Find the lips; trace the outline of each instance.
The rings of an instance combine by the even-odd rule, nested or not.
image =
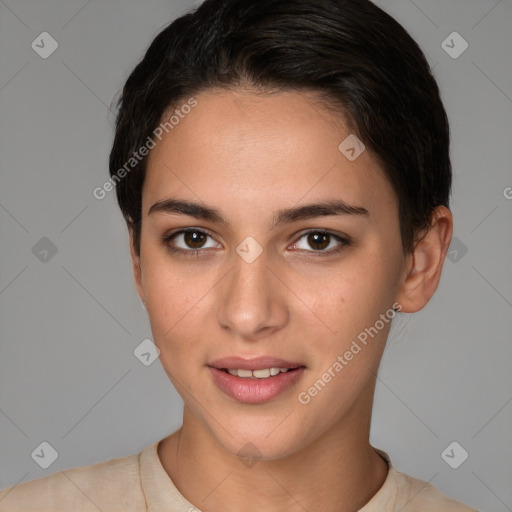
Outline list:
[[[248,359],[233,356],[215,360],[207,366],[215,384],[220,391],[235,401],[247,404],[257,404],[273,400],[286,391],[294,387],[304,374],[306,366],[299,362],[266,356]],[[266,369],[286,369],[286,371],[275,374],[271,374],[265,378],[260,372]],[[252,376],[240,376],[241,373],[251,372],[258,372],[259,378]],[[234,370],[238,370],[238,375],[232,375]]]

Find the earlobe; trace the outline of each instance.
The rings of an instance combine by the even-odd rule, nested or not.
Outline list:
[[[402,305],[402,312],[413,313],[422,309],[432,297],[438,286],[440,280],[442,269],[452,236],[453,230],[453,219],[450,210],[443,206],[438,206],[434,213],[430,229],[417,241],[413,252],[407,258],[406,268],[397,301]]]

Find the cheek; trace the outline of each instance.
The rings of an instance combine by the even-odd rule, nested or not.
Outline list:
[[[146,274],[143,283],[146,296],[146,308],[148,313],[155,344],[160,348],[162,363],[186,353],[190,353],[196,345],[190,340],[201,339],[200,333],[205,320],[202,316],[202,299],[211,287],[206,274],[199,276],[191,276],[176,269],[168,263],[162,262],[155,258],[146,268]]]
[[[392,288],[384,272],[377,265],[362,261],[350,267],[346,267],[335,272],[331,272],[322,282],[318,281],[316,287],[309,286],[303,290],[306,303],[311,305],[311,309],[323,322],[330,332],[330,338],[334,338],[343,343],[356,336],[364,328],[374,324],[380,314],[385,312],[393,302]]]
[[[311,348],[312,363],[308,377],[300,388],[299,406],[316,418],[322,418],[317,426],[320,430],[340,418],[354,403],[372,380],[377,371],[391,325],[391,319],[386,317],[385,321],[380,320],[381,314],[385,314],[389,309],[383,287],[379,288],[377,283],[369,281],[368,274],[363,274],[360,279],[348,279],[346,275],[337,279],[333,277],[329,288],[325,289],[315,306],[324,323],[329,326],[331,332],[326,336],[315,336],[309,333],[315,344]]]
[[[322,389],[317,401],[315,397],[316,406],[328,405],[333,399],[338,405],[340,411],[350,405],[364,385],[377,369],[384,349],[394,313],[390,309],[394,301],[392,280],[393,276],[389,264],[383,265],[376,252],[369,251],[365,254],[360,254],[344,266],[317,283],[321,288],[321,294],[310,285],[306,301],[313,305],[312,309],[330,330],[322,329],[327,335],[315,336],[312,330],[308,335],[315,340],[315,349],[312,354],[315,362],[307,384]],[[341,393],[344,398],[336,401],[336,395]],[[323,383],[327,389],[323,391]],[[324,374],[330,370],[330,374]]]

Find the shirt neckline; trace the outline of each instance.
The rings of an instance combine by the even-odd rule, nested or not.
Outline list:
[[[159,512],[165,508],[169,512],[193,511],[200,512],[200,510],[190,503],[178,490],[162,465],[157,451],[160,440],[142,449],[139,455],[139,467],[142,489],[147,506],[147,512]],[[375,510],[384,510],[383,506],[388,503],[392,497],[396,497],[398,473],[394,470],[389,456],[385,451],[375,448],[376,452],[388,463],[388,473],[382,486],[366,505],[357,512],[371,512]]]

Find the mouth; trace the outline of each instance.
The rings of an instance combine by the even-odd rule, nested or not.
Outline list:
[[[236,376],[241,378],[256,379],[264,379],[277,376],[282,373],[294,371],[304,366],[300,366],[298,367],[287,368],[285,367],[275,367],[259,369],[255,370],[245,369],[235,369],[221,368],[219,369],[228,373],[233,376]]]
[[[307,367],[303,364],[272,357],[262,357],[255,359],[245,359],[237,357],[231,357],[214,361],[207,366],[218,389],[226,395],[238,402],[254,404],[270,401],[295,385],[302,376]]]

